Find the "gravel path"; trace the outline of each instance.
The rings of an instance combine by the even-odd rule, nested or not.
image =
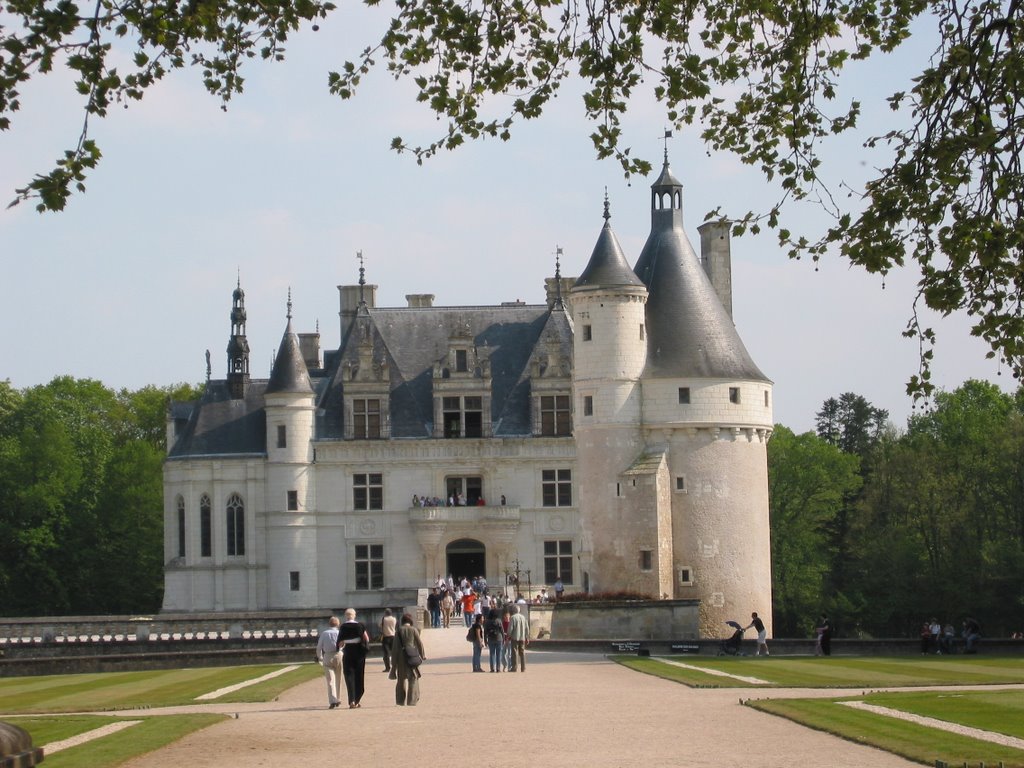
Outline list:
[[[227,766],[297,768],[353,760],[366,765],[388,760],[412,761],[418,768],[449,767],[472,759],[475,768],[577,768],[685,766],[689,768],[712,768],[827,764],[839,768],[908,768],[916,764],[872,748],[848,742],[739,705],[740,698],[765,693],[754,689],[695,689],[626,669],[597,655],[528,652],[526,673],[473,674],[463,627],[423,631],[428,659],[425,663],[420,705],[409,708],[394,705],[394,684],[388,680],[379,657],[367,663],[367,691],[360,709],[327,709],[326,686],[320,679],[295,687],[275,701],[261,704],[222,704],[144,710],[147,715],[192,711],[235,713],[238,717],[192,734],[171,745],[127,763],[125,768],[221,768]],[[786,691],[785,695],[821,695],[832,692]]]

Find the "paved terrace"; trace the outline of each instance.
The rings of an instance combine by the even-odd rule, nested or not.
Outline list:
[[[367,690],[360,709],[327,709],[326,688],[321,678],[289,690],[276,701],[262,704],[211,704],[120,713],[123,717],[192,711],[237,713],[238,717],[193,734],[176,743],[126,764],[131,768],[222,768],[226,766],[301,768],[346,763],[369,767],[392,761],[427,768],[457,765],[545,768],[588,766],[702,767],[811,766],[906,768],[915,764],[880,751],[823,734],[739,705],[738,699],[766,694],[755,689],[695,689],[628,670],[594,654],[528,652],[526,673],[473,674],[464,626],[423,630],[428,659],[423,668],[421,701],[415,708],[399,707],[394,704],[394,683],[386,678],[380,657],[370,657],[367,666]],[[830,691],[772,691],[779,696],[824,696]],[[746,671],[756,675],[757,660],[751,659]]]

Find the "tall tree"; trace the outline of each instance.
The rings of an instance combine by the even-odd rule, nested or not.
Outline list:
[[[844,453],[810,432],[798,435],[782,425],[776,425],[768,449],[773,581],[774,632],[779,636],[807,636],[822,610],[835,615],[838,602],[834,595],[826,591],[828,574],[834,557],[830,529],[846,498],[860,487],[857,457]]]
[[[349,99],[376,62],[415,84],[417,96],[444,124],[439,136],[418,145],[396,136],[391,145],[424,158],[482,136],[508,140],[517,121],[537,118],[570,77],[584,82],[582,109],[595,127],[590,137],[599,157],[616,157],[627,174],[650,171],[650,164],[621,143],[621,119],[636,93],[647,90],[675,127],[698,123],[708,149],[729,152],[778,183],[782,193],[770,210],[733,213],[736,232],[771,227],[792,256],[818,257],[834,248],[853,264],[882,275],[913,261],[922,273],[907,332],[922,342],[921,370],[907,385],[912,392],[928,394],[934,330],[921,322],[918,303],[945,314],[962,309],[973,318],[973,330],[1018,375],[1024,372],[1024,258],[1024,202],[1023,59],[1018,55],[1024,27],[1024,5],[1014,0],[827,1],[814,4],[649,0],[534,2],[515,0],[396,0],[387,29],[356,61],[346,62],[328,78],[330,91]],[[170,70],[192,66],[200,72],[204,86],[225,104],[243,88],[242,64],[248,59],[281,60],[290,34],[334,12],[334,4],[312,0],[155,3],[101,0],[83,10],[72,0],[53,3],[8,3],[5,10],[14,23],[0,30],[0,131],[20,108],[19,89],[33,77],[64,65],[84,101],[86,118],[74,146],[49,170],[18,190],[16,200],[38,199],[40,210],[60,210],[101,157],[89,134],[88,118],[104,116],[111,104],[138,99]],[[831,138],[857,130],[863,107],[859,98],[839,98],[841,76],[858,62],[905,45],[913,34],[935,46],[906,90],[888,94],[890,124],[864,144],[879,172],[862,186],[837,189],[826,183]],[[784,206],[793,200],[817,202],[833,219],[822,233],[793,232],[783,224]]]

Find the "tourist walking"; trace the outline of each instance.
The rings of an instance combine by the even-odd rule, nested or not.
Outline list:
[[[529,642],[529,620],[522,614],[520,605],[516,604],[510,617],[508,634],[512,646],[511,655],[511,671],[515,672],[518,668],[521,672],[525,672],[525,649]]]
[[[340,704],[341,678],[341,667],[337,649],[340,620],[335,616],[330,616],[328,628],[319,635],[316,653],[317,658],[323,669],[328,693],[329,709],[334,709]]]
[[[412,616],[408,613],[403,613],[395,638],[391,658],[391,675],[396,681],[396,704],[400,706],[416,706],[420,696],[419,680],[421,673],[418,665],[411,664],[407,649],[411,648],[415,650],[421,662],[426,659],[421,637],[414,625]]]
[[[343,652],[343,670],[348,696],[349,708],[359,708],[364,691],[365,663],[369,642],[369,638],[364,625],[356,620],[356,611],[351,608],[345,610],[345,621],[339,627],[338,648]]]
[[[382,652],[385,672],[390,671],[391,665],[391,656],[396,630],[397,622],[391,610],[386,608],[383,616],[381,620],[381,638]]]

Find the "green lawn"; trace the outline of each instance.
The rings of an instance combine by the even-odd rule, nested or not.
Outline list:
[[[105,711],[192,704],[200,695],[265,675],[289,665],[254,665],[250,666],[12,678],[0,678],[0,711],[5,719],[24,728],[32,735],[34,746],[44,746],[116,721],[113,716],[73,714],[34,718],[31,714]],[[74,768],[87,765],[93,768],[112,768],[138,755],[158,749],[192,732],[225,719],[223,715],[209,714],[130,717],[143,721],[123,730],[44,757],[47,768]],[[217,703],[271,701],[287,688],[321,676],[321,668],[311,662],[271,679],[216,698]]]
[[[976,764],[998,765],[1001,761],[1006,768],[1024,768],[1024,751],[877,714],[852,709],[837,702],[853,700],[848,697],[841,699],[762,699],[746,701],[747,705],[856,742],[868,744],[921,763],[932,764],[938,759],[953,765]],[[1024,731],[1024,698],[1020,691],[933,692],[873,694],[855,699],[987,730],[1005,733],[1021,738]]]
[[[250,666],[27,677],[0,679],[0,713],[38,713],[100,711],[176,705],[193,703],[197,696],[264,675],[280,668],[284,665],[256,665]],[[320,666],[308,662],[274,679],[241,689],[215,700],[219,702],[246,702],[270,700],[287,688],[321,675]]]
[[[784,657],[754,658],[677,656],[670,659],[695,667],[764,680],[767,686],[756,686],[736,678],[717,676],[664,663],[657,657],[613,656],[614,660],[636,670],[698,687],[742,687],[868,688],[943,685],[985,685],[1005,683],[1024,683],[1024,658],[1019,657],[943,656],[909,657]]]
[[[190,733],[226,719],[226,716],[213,714],[190,714],[139,718],[142,722],[120,731],[50,755],[46,753],[46,744],[104,726],[119,719],[107,716],[15,717],[6,720],[23,728],[32,735],[34,746],[44,747],[44,765],[48,768],[79,768],[84,765],[93,768],[112,768],[134,757],[163,747]]]

